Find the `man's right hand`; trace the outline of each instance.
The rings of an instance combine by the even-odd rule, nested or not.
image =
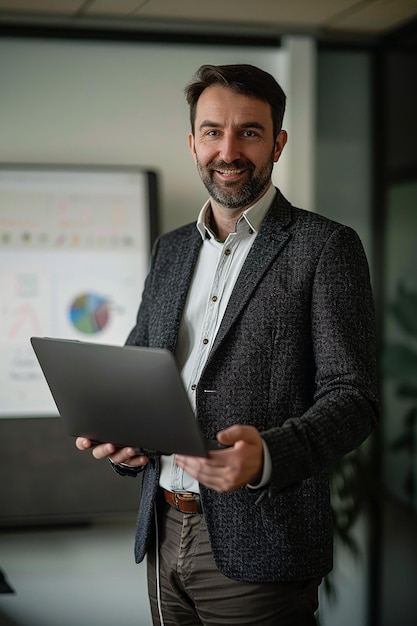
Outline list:
[[[146,465],[150,461],[148,457],[142,454],[138,454],[138,451],[134,447],[117,448],[113,443],[106,443],[96,444],[89,439],[84,437],[76,437],[76,446],[80,451],[91,450],[94,458],[99,459],[110,458],[113,462],[118,464],[122,463],[130,466],[134,468]]]

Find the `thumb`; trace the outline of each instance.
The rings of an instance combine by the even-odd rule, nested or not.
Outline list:
[[[246,440],[246,441],[250,439],[250,434],[249,430],[251,427],[239,425],[233,425],[217,433],[217,438],[219,442],[223,445],[231,446],[237,442],[241,440]]]

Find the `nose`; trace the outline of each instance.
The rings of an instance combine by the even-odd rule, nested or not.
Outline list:
[[[230,163],[239,158],[240,158],[240,150],[238,138],[234,135],[230,133],[225,133],[222,138],[219,153],[219,157],[226,163]]]

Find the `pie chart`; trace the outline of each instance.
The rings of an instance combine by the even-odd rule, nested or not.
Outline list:
[[[81,332],[89,335],[101,332],[106,326],[110,318],[109,302],[105,297],[92,293],[85,293],[77,296],[72,303],[70,307],[69,314],[71,322],[76,329]]]

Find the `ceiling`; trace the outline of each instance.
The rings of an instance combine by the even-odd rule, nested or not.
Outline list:
[[[389,34],[417,19],[417,0],[0,0],[0,25],[4,33],[5,27],[36,28],[42,27],[103,32],[113,30],[132,32],[143,31],[172,32],[232,35],[277,36],[288,33],[312,34],[322,38],[362,38],[372,40]]]

